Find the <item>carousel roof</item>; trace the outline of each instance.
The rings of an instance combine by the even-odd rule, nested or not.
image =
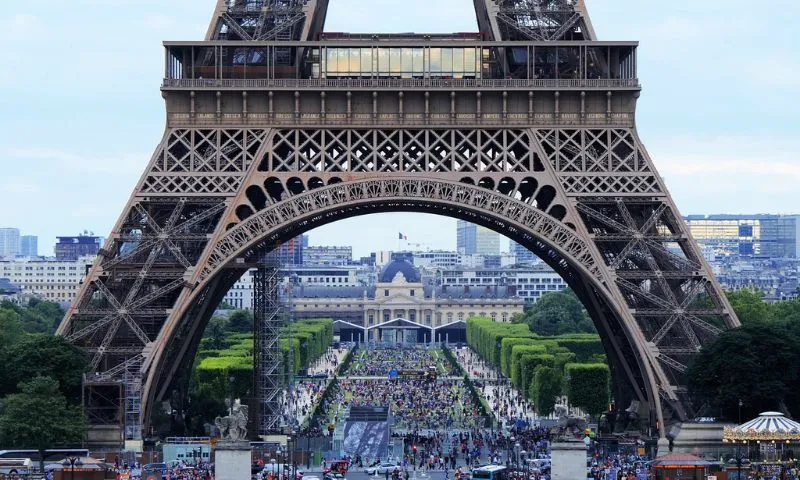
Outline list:
[[[725,428],[723,438],[728,441],[747,440],[800,440],[800,423],[789,419],[779,412],[763,412],[756,418],[738,426]]]

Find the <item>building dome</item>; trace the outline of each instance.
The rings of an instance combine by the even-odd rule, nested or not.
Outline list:
[[[421,282],[421,277],[419,272],[411,263],[406,260],[395,260],[383,266],[378,279],[380,283],[391,283],[397,275],[398,273],[402,273],[407,283],[417,283]]]

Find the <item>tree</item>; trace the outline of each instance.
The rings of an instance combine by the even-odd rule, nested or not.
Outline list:
[[[567,378],[566,386],[570,404],[596,417],[606,409],[609,402],[610,380],[610,371],[608,366],[604,364],[577,364],[573,363],[565,365],[565,374]]]
[[[596,331],[593,324],[589,318],[580,301],[570,289],[559,292],[551,292],[544,295],[525,313],[524,320],[533,332],[545,336],[552,336],[573,333],[595,333]]]
[[[18,387],[20,393],[11,394],[5,397],[3,411],[0,415],[0,440],[3,444],[20,448],[31,448],[39,451],[43,470],[44,450],[55,447],[69,447],[79,445],[86,436],[87,428],[87,421],[80,407],[68,405],[66,399],[59,390],[57,381],[48,377],[37,377],[27,382],[20,383]]]
[[[252,332],[254,327],[254,320],[252,312],[244,310],[235,310],[229,317],[229,331],[243,333]]]
[[[223,349],[226,345],[225,337],[229,322],[225,317],[218,317],[216,316],[211,318],[204,332],[204,338],[209,339],[206,347],[210,349]]]
[[[19,314],[13,309],[7,308],[0,306],[0,351],[1,351],[8,346],[15,344],[23,338],[25,334]]]
[[[39,376],[46,376],[57,382],[61,391],[71,403],[78,404],[81,399],[81,392],[82,374],[88,370],[88,363],[84,352],[69,343],[62,337],[46,335],[35,335],[6,348],[4,355],[4,368],[0,370],[0,395],[5,395],[17,392],[16,387],[20,382]]]
[[[554,411],[557,397],[561,395],[562,389],[562,378],[560,374],[556,369],[543,365],[536,368],[533,381],[529,388],[529,396],[533,401],[537,414],[542,415],[548,415]]]
[[[760,291],[753,289],[742,289],[734,292],[727,292],[728,299],[742,324],[757,323],[763,323],[772,319],[771,309],[769,305],[763,301],[763,295]]]
[[[788,413],[787,405],[796,405],[796,400],[799,396],[797,383],[800,378],[800,355],[796,347],[800,338],[800,326],[778,323],[763,323],[750,317],[742,327],[724,332],[713,342],[703,347],[690,366],[687,372],[689,391],[693,400],[698,406],[709,405],[716,412],[729,419],[738,420],[738,401],[743,401],[743,414],[749,417],[768,410],[782,410]]]

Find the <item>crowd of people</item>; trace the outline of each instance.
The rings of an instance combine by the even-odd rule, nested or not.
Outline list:
[[[345,374],[349,376],[361,377],[368,376],[376,376],[385,377],[393,370],[399,371],[404,370],[423,370],[434,366],[439,372],[441,368],[441,361],[439,353],[436,349],[424,347],[416,348],[392,348],[375,346],[357,350],[355,358]]]
[[[522,421],[529,425],[537,424],[538,418],[535,412],[533,403],[506,379],[497,368],[490,365],[482,359],[470,348],[460,348],[455,350],[456,358],[472,378],[480,385],[481,391],[495,417],[500,421],[502,426],[511,427]]]

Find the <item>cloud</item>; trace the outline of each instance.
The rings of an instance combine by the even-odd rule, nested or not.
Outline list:
[[[650,152],[658,169],[683,212],[694,213],[736,212],[741,213],[776,212],[797,209],[800,204],[800,162],[800,152],[789,139],[776,137],[722,136],[707,138],[689,136],[665,137],[651,145]]]

